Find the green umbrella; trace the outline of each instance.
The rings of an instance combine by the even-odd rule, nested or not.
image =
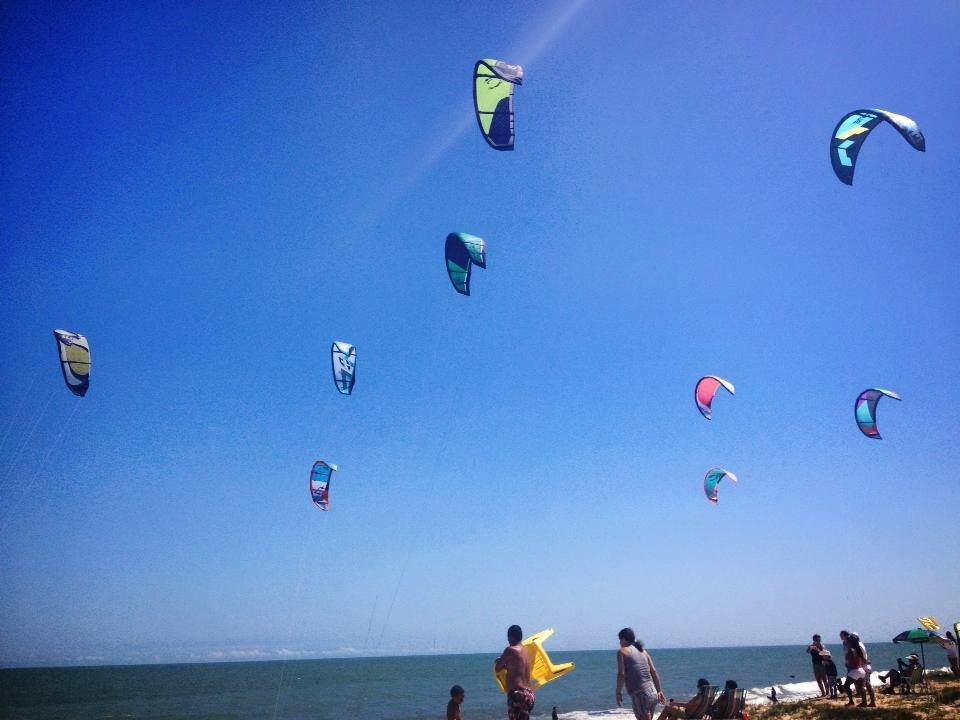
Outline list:
[[[935,633],[926,629],[916,628],[911,630],[902,632],[892,639],[894,643],[909,643],[921,645],[921,654],[922,664],[925,669],[925,661],[923,645],[930,642],[932,637]]]

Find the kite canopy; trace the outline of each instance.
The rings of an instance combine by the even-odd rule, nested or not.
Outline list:
[[[514,115],[513,100],[514,86],[522,84],[523,70],[519,65],[512,65],[499,60],[484,59],[476,62],[474,74],[474,102],[478,123],[485,139],[492,148],[503,151],[512,151],[514,147]]]
[[[336,387],[341,394],[350,395],[355,382],[356,348],[349,343],[334,341],[331,350],[331,358],[333,375]]]
[[[858,396],[855,405],[855,420],[862,433],[869,438],[881,439],[876,422],[876,407],[881,397],[886,396],[900,401],[901,397],[893,391],[877,388],[873,388],[864,391]]]
[[[314,503],[319,509],[324,511],[328,510],[329,502],[329,486],[333,472],[337,470],[337,466],[328,464],[321,460],[317,460],[313,466],[310,475],[310,488],[311,498]]]
[[[909,144],[918,151],[925,152],[925,138],[914,121],[905,116],[879,109],[860,109],[847,114],[840,121],[834,131],[830,146],[830,156],[835,174],[845,184],[852,185],[857,156],[870,131],[881,122],[885,121],[895,127]]]
[[[735,388],[733,384],[721,378],[714,376],[707,376],[700,379],[695,386],[695,400],[699,411],[708,420],[712,419],[712,402],[718,390],[722,385],[730,394],[735,395]]]
[[[734,474],[719,468],[712,468],[706,474],[704,480],[704,492],[707,499],[712,503],[718,504],[718,486],[720,481],[725,477],[727,477],[734,482],[737,482],[737,478]]]
[[[89,387],[90,361],[90,352],[88,342],[85,336],[67,331],[58,329],[53,331],[57,342],[63,376],[68,388],[76,395],[81,397],[85,395]]]
[[[448,275],[457,292],[469,296],[470,292],[471,265],[475,264],[481,268],[486,268],[486,253],[484,239],[463,232],[456,232],[448,234],[445,244],[445,258]]]

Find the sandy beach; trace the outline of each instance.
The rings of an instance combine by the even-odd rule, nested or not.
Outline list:
[[[847,718],[870,718],[874,720],[932,720],[960,718],[960,681],[943,672],[935,672],[928,675],[929,692],[906,695],[889,695],[878,692],[876,696],[877,708],[848,707],[845,696],[842,700],[831,700],[820,698],[781,703],[776,705],[753,706],[747,709],[751,720],[843,720]]]

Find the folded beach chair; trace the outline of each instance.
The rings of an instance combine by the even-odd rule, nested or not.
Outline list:
[[[901,675],[899,686],[901,693],[907,693],[914,692],[916,687],[922,687],[926,690],[926,684],[924,672],[924,668],[918,667],[913,669],[909,676]]]

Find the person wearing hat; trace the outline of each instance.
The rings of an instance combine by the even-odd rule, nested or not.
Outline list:
[[[830,698],[835,700],[838,696],[838,680],[837,682],[838,673],[836,665],[833,660],[831,652],[825,649],[820,654],[825,675]]]
[[[821,654],[825,649],[823,645],[819,634],[812,635],[812,642],[805,650],[811,657],[813,668],[813,672],[819,688],[821,697],[826,697],[828,694],[828,689],[826,675],[822,663]]]
[[[889,682],[888,686],[880,690],[884,694],[893,694],[901,683],[903,677],[909,677],[914,669],[920,666],[919,656],[915,653],[912,653],[905,658],[897,658],[898,669],[891,668],[886,675],[878,672],[878,678],[883,682]]]

